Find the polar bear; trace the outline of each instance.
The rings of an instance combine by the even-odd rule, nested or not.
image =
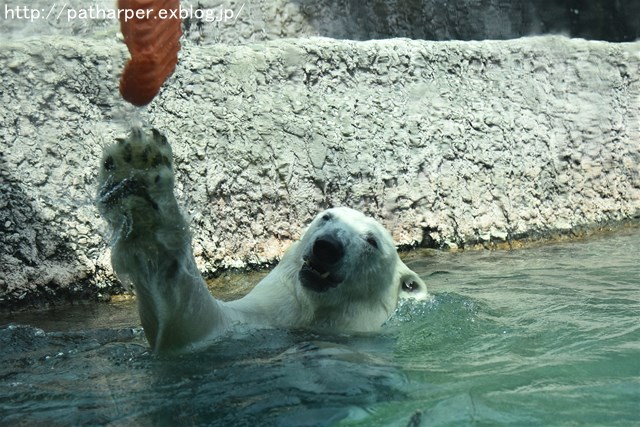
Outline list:
[[[181,213],[173,193],[174,180],[171,148],[165,137],[156,130],[147,133],[135,128],[129,137],[105,148],[99,175],[97,208],[113,230],[112,266],[123,283],[132,285],[137,296],[139,314],[147,338],[154,351],[180,351],[198,346],[242,325],[249,327],[304,328],[334,332],[366,332],[378,330],[394,311],[400,298],[424,299],[427,295],[425,283],[400,260],[391,236],[377,221],[349,208],[332,208],[318,214],[305,231],[301,239],[290,247],[274,270],[243,298],[229,302],[217,301],[209,292],[196,266],[186,219]]]

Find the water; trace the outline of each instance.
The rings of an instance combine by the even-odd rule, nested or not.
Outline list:
[[[90,306],[27,317],[11,317],[13,323],[0,327],[0,425],[80,424],[143,425],[384,425],[399,426],[564,425],[623,426],[640,425],[640,231],[636,228],[613,235],[508,252],[426,253],[410,255],[408,264],[425,277],[435,298],[424,303],[403,305],[381,334],[362,336],[322,336],[299,331],[264,331],[228,337],[205,351],[176,358],[160,358],[149,353],[131,305]]]

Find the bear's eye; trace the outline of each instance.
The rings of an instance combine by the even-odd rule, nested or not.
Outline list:
[[[366,242],[371,246],[377,249],[378,249],[378,243],[376,239],[371,235],[367,235],[365,238]]]
[[[406,292],[411,293],[416,291],[419,289],[419,285],[416,282],[412,281],[403,281],[402,286],[402,290]]]
[[[328,213],[326,213],[322,216],[322,220],[324,221],[328,221],[332,219],[332,215]]]

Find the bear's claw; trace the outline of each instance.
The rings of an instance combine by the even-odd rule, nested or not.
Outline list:
[[[99,203],[106,205],[114,205],[129,196],[136,196],[147,201],[153,209],[158,210],[158,204],[150,197],[145,185],[136,178],[132,178],[130,179],[125,179],[111,186],[106,185],[101,188],[99,196]]]

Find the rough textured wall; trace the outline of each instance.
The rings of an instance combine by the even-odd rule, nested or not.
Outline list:
[[[402,37],[431,40],[466,40],[505,39],[552,33],[584,38],[612,41],[636,41],[640,36],[640,2],[634,0],[366,0],[180,0],[184,10],[185,37],[199,44],[214,44],[221,43],[238,44],[290,37],[321,36],[344,39],[363,40]],[[0,32],[11,37],[22,37],[36,34],[80,36],[113,34],[117,29],[117,21],[104,12],[115,8],[116,0],[67,0],[61,3],[48,0],[6,0],[0,9]],[[20,6],[28,8],[27,18],[18,19],[15,9]],[[31,10],[38,10],[38,16],[34,16]]]
[[[596,43],[550,36],[501,42],[432,42],[401,40],[358,42],[323,39],[285,40],[246,46],[184,46],[180,65],[162,93],[139,117],[120,100],[116,90],[118,74],[127,52],[115,39],[42,38],[1,43],[0,49],[1,116],[0,159],[0,306],[17,298],[97,292],[112,285],[104,229],[92,202],[101,147],[126,131],[130,122],[141,121],[162,130],[173,144],[176,157],[178,196],[192,220],[197,258],[204,271],[273,261],[319,209],[344,204],[365,211],[384,222],[399,243],[444,247],[502,240],[640,216],[640,44]]]
[[[640,2],[632,0],[457,0],[293,0],[318,34],[331,37],[363,40],[396,37],[407,37],[415,39],[442,40],[464,40],[505,39],[549,33],[564,34],[575,37],[613,41],[634,41],[640,37]]]

